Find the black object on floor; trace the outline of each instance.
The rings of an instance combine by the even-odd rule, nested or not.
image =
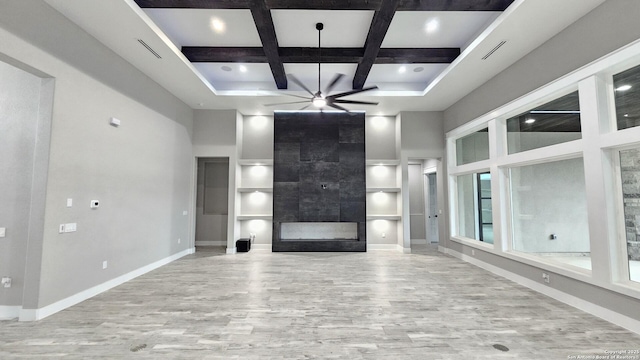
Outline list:
[[[248,238],[244,238],[237,240],[236,243],[237,252],[249,252],[251,247],[251,240]]]

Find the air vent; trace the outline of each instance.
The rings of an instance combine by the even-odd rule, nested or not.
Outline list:
[[[487,59],[493,54],[501,47],[506,43],[505,39],[498,44],[491,50],[485,55],[482,58],[482,60],[486,60]]]
[[[142,45],[157,58],[160,59],[162,58],[155,50],[148,45],[145,41],[141,39],[137,39],[138,42]]]

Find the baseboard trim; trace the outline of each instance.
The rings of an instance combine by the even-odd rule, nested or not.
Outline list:
[[[225,241],[195,241],[195,246],[225,246],[227,242]]]
[[[490,264],[469,256],[450,249],[439,247],[438,250],[452,256],[515,282],[521,285],[543,294],[588,313],[601,318],[635,333],[640,334],[640,321],[592,303],[588,301],[547,286]]]
[[[21,308],[21,306],[0,306],[0,320],[11,320],[19,317]]]
[[[178,253],[145,266],[88,289],[44,307],[36,309],[20,309],[19,314],[19,321],[35,321],[40,320],[72,306],[106,291],[167,264],[194,252],[195,248],[188,248]]]
[[[411,253],[411,249],[410,247],[406,248],[400,245],[397,245],[397,249],[398,251],[403,253],[404,254],[409,254]]]
[[[251,243],[251,250],[264,251],[271,252],[272,250],[272,244],[257,244],[253,243],[252,245]]]
[[[237,248],[235,247],[227,247],[226,250],[226,254],[236,254],[237,252]]]
[[[367,247],[367,251],[397,251],[397,246],[399,245],[393,244],[369,244],[368,242]]]

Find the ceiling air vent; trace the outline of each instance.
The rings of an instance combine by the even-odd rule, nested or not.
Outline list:
[[[486,54],[482,57],[482,60],[486,60],[487,59],[493,54],[501,47],[507,42],[504,40],[499,43],[492,49]]]
[[[138,42],[142,45],[157,58],[160,59],[162,58],[157,52],[148,45],[145,41],[141,39],[137,39]]]

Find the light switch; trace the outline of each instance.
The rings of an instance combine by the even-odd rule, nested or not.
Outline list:
[[[73,199],[71,198],[67,198],[66,202],[66,206],[68,207],[72,207],[73,203]]]
[[[77,223],[68,223],[64,225],[64,232],[68,233],[71,232],[75,232],[77,229]]]
[[[1,229],[0,227],[0,238],[4,238],[6,235],[6,228],[2,227]]]

